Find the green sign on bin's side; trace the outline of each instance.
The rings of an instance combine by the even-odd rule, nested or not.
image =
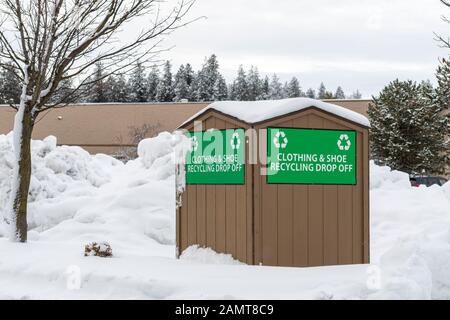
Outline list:
[[[356,131],[289,128],[268,128],[267,154],[268,158],[268,170],[267,183],[272,184],[331,184],[356,185]]]
[[[228,129],[226,130],[213,130],[201,132],[192,132],[186,133],[191,140],[191,150],[188,152],[186,160],[186,184],[245,184],[245,135],[243,129]]]

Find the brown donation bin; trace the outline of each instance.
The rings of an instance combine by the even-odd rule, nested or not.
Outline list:
[[[190,132],[194,131],[194,121],[201,121],[203,129],[245,129],[245,160],[244,171],[245,179],[243,184],[214,184],[188,183],[182,197],[181,205],[177,210],[177,253],[192,245],[211,248],[218,252],[231,254],[234,258],[249,264],[259,265],[300,267],[347,264],[369,263],[369,149],[368,144],[369,124],[366,118],[347,109],[311,99],[298,98],[267,102],[221,102],[211,104],[179,127]],[[252,108],[262,112],[241,112],[242,108]]]

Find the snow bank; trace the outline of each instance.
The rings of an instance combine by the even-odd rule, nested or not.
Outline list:
[[[201,110],[182,124],[182,125],[189,122],[210,109],[213,109],[237,118],[248,123],[256,123],[282,115],[297,111],[310,107],[315,107],[327,112],[329,112],[359,124],[369,127],[370,125],[369,120],[364,116],[360,114],[343,107],[317,100],[308,98],[290,98],[292,99],[253,101],[248,102],[236,101],[227,101],[215,102]]]
[[[155,138],[142,141],[139,149],[142,157],[126,164],[106,155],[101,154],[92,156],[81,148],[65,146],[57,147],[55,137],[49,137],[41,141],[33,141],[32,146],[33,169],[30,192],[29,215],[28,219],[31,238],[36,240],[57,241],[74,241],[83,245],[89,242],[107,240],[114,246],[119,246],[119,252],[132,244],[136,246],[147,242],[151,244],[175,244],[174,180],[174,168],[172,151],[180,139],[167,133],[163,133]],[[0,137],[0,214],[6,214],[6,205],[10,191],[10,183],[12,168],[12,134]],[[0,236],[6,236],[6,227],[4,222],[0,222]],[[164,143],[168,138],[172,141],[168,146]]]
[[[244,264],[234,259],[231,254],[227,254],[218,253],[213,250],[209,248],[202,248],[197,245],[193,245],[195,246],[191,246],[184,250],[180,257],[181,260],[192,261],[207,264],[211,264],[234,265],[241,265]]]
[[[393,171],[388,167],[378,167],[372,161],[370,166],[371,192],[371,263],[380,267],[382,284],[380,289],[368,298],[409,299],[450,298],[450,277],[444,270],[450,269],[450,206],[449,187],[448,183],[442,187],[436,186],[427,187],[423,186],[417,188],[410,186],[408,174],[397,171]]]
[[[361,265],[308,268],[277,268],[241,265],[230,256],[216,253],[210,249],[193,246],[184,251],[180,261],[175,259],[175,203],[174,150],[185,143],[181,137],[164,133],[155,138],[142,141],[139,146],[139,158],[124,164],[106,155],[91,156],[78,147],[57,147],[53,137],[33,142],[33,178],[29,208],[30,233],[28,245],[11,243],[1,238],[4,222],[0,222],[0,296],[16,298],[163,298],[220,299],[227,298],[262,299],[266,298],[349,299],[427,299],[431,298],[450,299],[450,185],[414,188],[410,186],[407,174],[371,164],[370,186],[371,266]],[[0,136],[0,213],[4,208],[5,198],[8,194],[12,159],[12,144],[10,136]],[[83,258],[83,246],[94,241],[107,241],[112,247],[114,259]],[[80,269],[83,277],[82,288],[77,291],[66,290],[66,269],[74,265]]]

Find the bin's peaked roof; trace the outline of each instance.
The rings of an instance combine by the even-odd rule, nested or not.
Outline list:
[[[207,111],[214,110],[233,117],[250,124],[258,123],[267,120],[304,109],[311,107],[315,107],[322,110],[366,127],[370,127],[369,120],[364,116],[358,113],[343,107],[317,100],[308,98],[293,98],[289,99],[256,101],[228,101],[214,102],[198,112],[183,123],[180,127],[193,120]]]

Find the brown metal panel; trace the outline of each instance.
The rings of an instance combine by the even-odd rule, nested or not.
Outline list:
[[[236,186],[232,185],[225,186],[226,204],[225,217],[226,229],[225,227],[226,233],[226,242],[225,240],[226,248],[226,252],[236,257],[236,196]]]
[[[188,246],[188,204],[187,187],[184,193],[183,192],[182,201],[182,206],[180,209],[181,215],[180,219],[181,223],[180,230],[180,245],[181,243],[180,251],[180,255]]]
[[[205,198],[206,204],[206,246],[211,248],[215,248],[216,244],[216,212],[215,207],[216,203],[215,188],[217,188],[213,185],[207,185],[206,188],[206,200]],[[205,120],[204,124],[206,130],[211,129],[215,127],[215,117],[210,117]]]
[[[278,185],[270,185],[266,183],[266,176],[262,176],[260,171],[255,174],[260,176],[259,180],[260,194],[260,210],[259,214],[260,232],[258,241],[260,246],[260,262],[265,265],[278,265],[278,195]],[[267,145],[263,142],[267,141],[267,131],[264,129],[259,137],[260,154],[261,159],[265,164],[267,161]],[[260,165],[258,169],[262,169]]]
[[[197,192],[197,186],[193,185],[188,185],[187,188],[188,203],[187,206],[188,210],[187,211],[187,223],[188,227],[187,236],[188,246],[195,244],[198,244],[197,239],[197,216],[196,212],[197,208],[197,200],[196,196]]]
[[[261,217],[262,229],[261,238],[262,252],[262,263],[265,265],[278,265],[278,219],[278,185],[271,185],[264,183],[261,185],[262,193]]]
[[[293,193],[293,219],[292,223],[293,243],[293,266],[308,266],[308,186],[304,185],[292,185]],[[300,128],[308,128],[308,121],[307,117],[298,117],[293,120],[293,127]]]
[[[365,260],[363,259],[364,249],[364,218],[363,195],[363,169],[363,148],[360,147],[357,151],[357,160],[356,164],[357,180],[357,185],[353,189],[353,212],[352,210],[353,218],[353,226],[352,224],[353,232],[353,263],[361,263]],[[362,146],[363,140],[363,133],[357,133],[357,146]]]
[[[309,244],[308,253],[308,257],[309,265],[314,266],[319,265],[323,265],[324,261],[324,244],[323,221],[324,194],[322,185],[309,185],[308,200],[308,225],[309,233],[308,246]],[[315,114],[310,114],[308,117],[308,124],[310,128],[323,128],[324,119]]]
[[[338,264],[338,186],[334,185],[327,185],[323,187],[324,197],[323,201],[324,209],[324,221],[323,219],[324,227],[324,265],[333,265]]]
[[[293,262],[294,266],[308,266],[308,219],[308,185],[293,185],[293,226],[292,224],[293,232]]]
[[[324,221],[324,265],[333,265],[338,264],[338,193],[338,186],[334,185],[324,185],[323,188]],[[347,127],[327,119],[324,119],[324,128],[328,129],[343,130],[348,129]]]
[[[236,185],[228,185],[224,188],[226,188],[226,252],[231,254],[235,257],[237,257],[237,248],[236,244],[237,234],[237,222],[236,211],[237,213],[236,189],[237,189]],[[226,129],[232,129],[236,126],[227,121],[225,124]]]
[[[215,207],[216,215],[216,245],[214,249],[219,252],[226,252],[226,185],[216,185],[216,203]],[[216,118],[216,129],[226,129],[226,123],[221,119]]]
[[[370,193],[369,186],[370,179],[369,170],[369,130],[363,130],[363,155],[362,159],[363,163],[363,178],[364,182],[362,186],[363,188],[363,195],[364,223],[364,263],[370,263],[370,228],[369,203],[370,199],[369,194]]]
[[[293,222],[293,198],[292,194],[293,190],[293,185],[278,185],[278,206],[277,210],[278,214],[278,229],[277,231],[278,239],[277,243],[278,247],[277,249],[278,253],[278,264],[285,266],[293,266],[293,232],[292,228]]]
[[[196,204],[197,210],[196,208],[197,236],[197,244],[202,247],[206,247],[206,185],[196,185]]]
[[[293,223],[293,185],[278,185],[278,205],[277,209],[278,219],[277,231],[278,239],[277,243],[278,247],[277,249],[278,253],[278,264],[285,266],[293,266],[293,231],[292,227]],[[289,121],[282,123],[281,126],[286,127],[293,127],[293,121],[289,119]]]
[[[352,217],[353,202],[352,198],[353,194],[353,187],[349,186],[339,185],[338,188],[338,231],[339,235],[338,239],[339,253],[339,264],[348,264],[352,263],[353,259],[352,257],[353,253],[352,228],[353,224]]]
[[[236,233],[236,250],[235,255],[238,260],[243,261],[247,261],[247,217],[246,210],[247,212],[246,195],[247,197],[246,188],[246,184],[241,186],[235,186],[236,196],[236,227],[235,225]]]

